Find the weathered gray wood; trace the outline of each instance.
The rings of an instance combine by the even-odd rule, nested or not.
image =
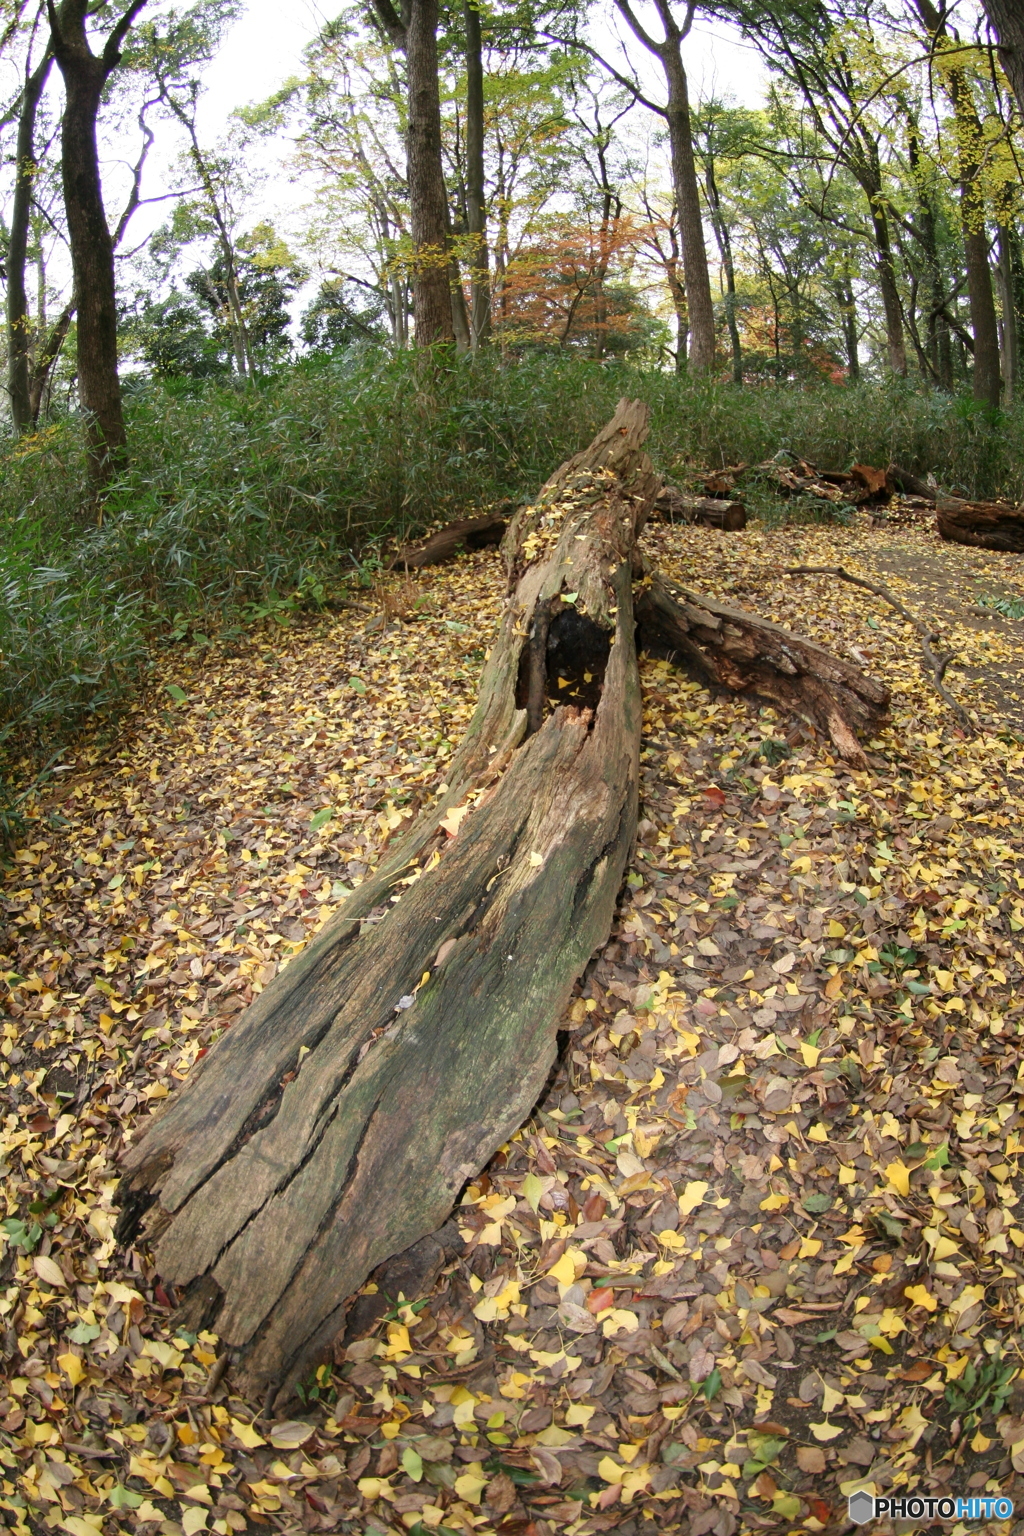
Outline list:
[[[472,720],[446,775],[451,786],[308,948],[279,975],[199,1066],[188,1085],[123,1157],[121,1237],[149,1240],[162,1278],[187,1290],[231,1350],[235,1385],[255,1395],[289,1388],[341,1332],[349,1299],[370,1272],[441,1226],[461,1188],[531,1111],[554,1060],[556,1026],[576,979],[607,934],[635,830],[641,717],[633,580],[644,568],[636,545],[659,486],[644,449],[647,408],[623,400],[611,423],[514,518],[503,544],[510,589]],[[641,581],[638,608],[644,639],[699,662],[712,681],[758,694],[824,722],[846,757],[860,762],[854,726],[876,728],[887,692],[853,667],[783,630],[648,577]]]
[[[509,530],[505,550],[511,589],[470,728],[448,774],[451,790],[421,817],[381,870],[363,884],[316,940],[271,984],[206,1058],[188,1086],[124,1157],[122,1236],[148,1235],[160,1274],[178,1287],[215,1284],[222,1298],[214,1326],[234,1354],[234,1380],[252,1393],[290,1385],[330,1343],[343,1323],[345,1303],[374,1267],[441,1225],[461,1188],[530,1112],[554,1060],[556,1026],[577,977],[607,934],[635,830],[641,710],[630,583],[636,541],[658,486],[643,449],[647,408],[625,401],[589,449],[564,465]],[[528,735],[524,653],[541,618],[562,679],[540,679],[548,701],[537,729]],[[470,807],[454,838],[440,824],[457,805]]]
[[[634,595],[640,648],[683,659],[708,683],[764,699],[815,724],[827,733],[842,758],[859,768],[868,764],[856,733],[875,735],[886,723],[890,691],[855,665],[757,615],[728,607],[650,573]]]

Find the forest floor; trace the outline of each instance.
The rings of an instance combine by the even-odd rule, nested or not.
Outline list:
[[[741,700],[716,698],[662,661],[646,661],[640,837],[609,943],[588,969],[563,1022],[565,1049],[543,1105],[469,1189],[456,1215],[465,1249],[426,1298],[406,1298],[365,1337],[344,1342],[287,1421],[264,1422],[221,1375],[216,1335],[180,1333],[145,1254],[114,1247],[116,1156],[224,1028],[321,924],[437,783],[468,719],[502,591],[497,556],[476,555],[422,577],[419,616],[408,624],[344,612],[162,652],[153,683],[112,742],[82,745],[2,878],[5,1234],[0,1270],[0,1338],[8,1363],[0,1403],[0,1511],[19,1532],[342,1531],[520,1536],[840,1530],[849,1492],[1021,1496],[1024,1467],[1022,1117],[1024,1008],[1024,624],[978,602],[1024,596],[1021,558],[945,546],[925,527],[803,527],[732,534],[653,526],[644,542],[670,575],[726,601],[748,605],[864,662],[894,689],[893,725],[869,748],[870,772],[851,773],[811,731]],[[839,564],[892,585],[957,655],[946,682],[987,729],[966,737],[922,671],[917,638],[885,603],[826,577],[783,577],[787,564]],[[389,608],[410,608],[396,579]]]

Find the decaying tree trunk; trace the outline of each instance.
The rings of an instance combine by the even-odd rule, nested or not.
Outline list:
[[[421,542],[402,547],[390,563],[390,569],[417,569],[444,562],[463,552],[499,545],[507,528],[513,507],[509,502],[505,507],[483,516],[449,523]]]
[[[1024,508],[1001,502],[972,502],[954,499],[937,501],[936,512],[936,523],[939,534],[945,540],[970,546],[1008,552],[1024,552]]]
[[[561,468],[511,529],[507,547],[511,591],[469,729],[448,776],[451,788],[309,947],[283,971],[218,1044],[190,1085],[125,1157],[123,1235],[134,1233],[144,1212],[160,1275],[178,1287],[202,1281],[220,1291],[217,1333],[239,1355],[235,1379],[254,1392],[292,1382],[341,1329],[345,1303],[373,1267],[440,1226],[462,1187],[524,1119],[539,1095],[555,1055],[556,1026],[577,977],[606,936],[635,831],[641,711],[631,590],[633,552],[659,483],[642,448],[647,408],[625,402],[591,447]],[[558,670],[548,681],[548,654]]]
[[[348,1300],[375,1267],[438,1229],[463,1186],[522,1122],[536,1101],[554,1059],[556,1027],[576,979],[607,936],[636,825],[641,711],[632,580],[643,571],[636,544],[659,487],[645,453],[647,407],[625,400],[594,442],[555,473],[534,505],[517,513],[503,545],[510,588],[472,721],[448,772],[449,789],[302,954],[283,970],[201,1064],[188,1085],[124,1156],[120,1237],[152,1242],[158,1271],[202,1307],[232,1355],[235,1384],[251,1394],[287,1390],[340,1333]],[[640,597],[645,632],[704,664],[726,687],[745,686],[819,719],[855,761],[862,759],[852,726],[879,723],[885,690],[805,641],[647,578]]]
[[[668,521],[702,525],[719,528],[725,531],[738,531],[746,528],[747,518],[744,503],[740,500],[711,497],[686,496],[675,487],[664,485],[654,505],[656,513]]]
[[[683,660],[708,683],[755,696],[811,721],[828,735],[842,757],[860,769],[868,764],[855,732],[874,736],[885,723],[890,692],[857,666],[831,654],[822,647],[752,613],[731,608],[651,574],[633,595],[641,649]]]

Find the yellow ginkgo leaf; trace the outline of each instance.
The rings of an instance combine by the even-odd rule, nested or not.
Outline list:
[[[252,1425],[236,1418],[231,1418],[231,1431],[234,1437],[246,1448],[257,1448],[266,1444],[265,1440],[255,1429]]]
[[[884,1171],[890,1187],[898,1194],[902,1196],[910,1195],[910,1170],[904,1165],[902,1161],[897,1159],[887,1165]]]
[[[838,1437],[844,1433],[843,1426],[833,1424],[827,1420],[817,1423],[811,1422],[809,1427],[815,1438],[820,1442],[828,1442]]]
[[[932,1295],[924,1284],[904,1287],[904,1293],[913,1305],[918,1305],[929,1311],[934,1311],[938,1304],[936,1297]]]
[[[57,1363],[73,1387],[77,1386],[85,1377],[82,1359],[70,1351],[57,1357]]]
[[[678,1205],[680,1215],[687,1215],[697,1208],[703,1201],[710,1185],[702,1181],[692,1181],[687,1184],[683,1193],[679,1196]]]

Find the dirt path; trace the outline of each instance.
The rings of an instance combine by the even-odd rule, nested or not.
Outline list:
[[[473,556],[423,581],[428,616],[385,632],[348,613],[250,637],[237,652],[169,650],[150,693],[107,753],[84,747],[5,877],[4,1157],[7,1243],[0,1284],[9,1383],[0,1405],[1,1508],[15,1529],[72,1533],[280,1531],[578,1533],[814,1531],[842,1526],[849,1492],[1009,1493],[1024,1453],[1013,1336],[1024,1291],[1017,1076],[1024,1019],[1024,849],[1018,808],[1022,622],[974,611],[978,596],[1024,592],[1013,558],[945,547],[926,534],[810,529],[731,535],[659,527],[649,537],[673,574],[844,649],[851,641],[896,691],[893,727],[870,749],[872,772],[851,776],[807,730],[738,701],[716,699],[660,662],[647,663],[642,833],[613,934],[568,1011],[562,1063],[543,1106],[467,1194],[456,1216],[463,1246],[426,1299],[341,1346],[289,1423],[270,1426],[216,1378],[217,1337],[173,1332],[172,1305],[141,1253],[119,1254],[111,1233],[116,1150],[379,855],[384,840],[437,784],[469,713],[498,598],[494,556]],[[888,609],[855,589],[778,575],[791,563],[843,564],[881,577],[936,622],[959,661],[949,685],[1001,731],[966,741],[920,673],[917,643]],[[368,1288],[361,1313],[391,1304]]]

